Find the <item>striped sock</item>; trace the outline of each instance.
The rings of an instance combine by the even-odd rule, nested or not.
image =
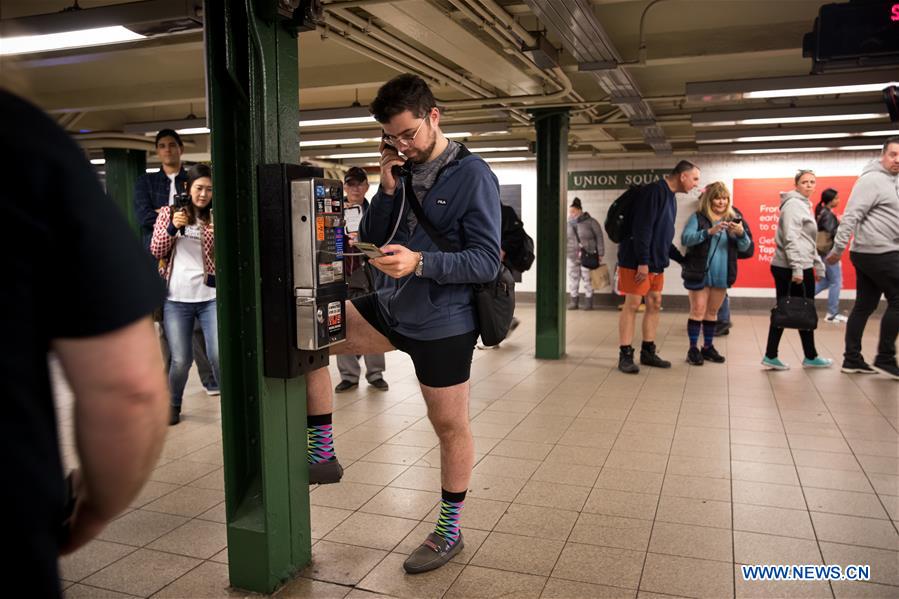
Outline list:
[[[699,338],[702,321],[692,319],[688,319],[687,326],[688,335],[690,343],[690,348],[696,348]]]
[[[333,445],[332,416],[330,413],[321,415],[307,415],[307,463],[321,463],[335,460],[336,456]]]
[[[454,545],[460,538],[460,528],[459,524],[460,514],[464,505],[464,501],[467,490],[456,494],[442,489],[442,498],[440,512],[434,532],[446,540],[450,546]]]
[[[702,323],[703,327],[704,347],[707,348],[712,346],[714,339],[716,325],[716,321],[712,320],[703,320]]]

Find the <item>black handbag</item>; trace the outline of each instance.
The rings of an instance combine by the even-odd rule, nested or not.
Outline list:
[[[600,258],[598,252],[590,252],[585,249],[581,243],[577,230],[577,224],[575,223],[573,228],[579,248],[579,261],[581,266],[590,270],[596,270],[600,265]]]
[[[813,299],[807,298],[803,283],[803,297],[789,296],[779,298],[776,305],[771,311],[771,324],[776,327],[813,331],[817,328],[818,316]]]
[[[515,308],[514,278],[510,270],[501,263],[496,278],[488,283],[473,285],[474,297],[474,304],[479,323],[479,328],[482,344],[486,346],[495,346],[502,342],[509,333]],[[460,250],[437,231],[425,214],[413,190],[411,176],[407,176],[405,181],[405,193],[419,224],[443,252],[455,252]]]

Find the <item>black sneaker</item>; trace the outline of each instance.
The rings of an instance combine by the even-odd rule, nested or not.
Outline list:
[[[463,538],[461,533],[455,544],[449,545],[448,541],[435,533],[430,533],[422,544],[405,560],[403,567],[407,573],[414,574],[426,572],[440,567],[452,559],[464,546]]]
[[[667,369],[671,367],[671,362],[662,359],[656,352],[655,343],[645,346],[641,349],[640,360],[640,364],[648,366]]]
[[[686,361],[692,365],[701,366],[704,364],[704,360],[703,353],[696,347],[691,347],[688,351]]]
[[[339,482],[342,479],[343,469],[338,460],[336,459],[327,462],[313,463],[308,463],[309,473],[309,484],[330,484]]]
[[[180,407],[170,406],[170,416],[169,425],[172,426],[177,425],[180,421],[180,414],[181,410]]]
[[[730,330],[732,326],[731,322],[727,321],[717,321],[714,332],[714,336],[724,336],[728,335]]]
[[[718,352],[712,344],[708,347],[702,347],[701,353],[704,359],[708,360],[714,363],[725,363],[725,357]]]
[[[359,383],[345,380],[341,380],[335,387],[335,393],[342,393],[357,387]]]
[[[852,360],[844,359],[840,372],[852,374],[875,374],[878,372],[863,360]]]
[[[620,349],[618,368],[621,372],[631,374],[639,373],[639,367],[634,362],[634,350],[631,346],[625,349]]]
[[[890,361],[884,360],[880,361],[876,359],[873,365],[873,369],[895,380],[899,380],[899,366],[894,358]]]
[[[389,386],[387,382],[382,378],[373,381],[369,381],[369,385],[373,387],[378,390],[385,392],[389,390]]]

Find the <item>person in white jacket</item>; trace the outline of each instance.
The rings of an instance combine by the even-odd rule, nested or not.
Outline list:
[[[776,246],[771,268],[778,299],[788,296],[814,298],[816,281],[825,275],[824,263],[816,250],[817,224],[812,215],[812,208],[809,198],[814,191],[816,184],[815,173],[809,170],[800,170],[794,178],[795,190],[781,193],[780,216],[775,241]],[[761,365],[774,370],[787,370],[790,366],[779,359],[778,350],[784,328],[775,326],[772,319],[769,329],[766,352]],[[819,356],[815,346],[814,332],[810,330],[799,330],[804,355],[803,368],[825,368],[832,366],[832,360]]]
[[[850,258],[856,269],[856,300],[847,324],[844,359],[841,371],[849,373],[871,373],[878,371],[899,381],[899,368],[896,357],[896,341],[899,330],[899,189],[896,184],[899,173],[899,135],[885,140],[881,157],[867,165],[853,187],[842,221],[835,236],[833,248],[825,260],[830,264],[836,264],[854,234]],[[865,362],[861,352],[861,341],[868,318],[878,305],[881,295],[886,295],[887,305],[881,324],[878,351],[872,367]]]

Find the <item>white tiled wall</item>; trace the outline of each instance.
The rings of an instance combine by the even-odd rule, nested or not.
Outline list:
[[[830,152],[826,153],[788,154],[748,156],[725,154],[692,155],[684,157],[702,168],[701,185],[721,180],[732,190],[735,178],[757,178],[792,177],[799,168],[811,168],[820,176],[857,176],[867,162],[877,157],[878,152]],[[522,217],[527,231],[536,239],[536,167],[531,161],[520,165],[494,164],[492,168],[502,184],[522,184]],[[569,171],[671,168],[681,157],[570,160]],[[569,191],[567,204],[576,196],[581,199],[584,209],[602,223],[609,205],[622,191]],[[673,264],[666,274],[665,294],[685,295],[678,265]],[[696,197],[679,196],[676,231],[680,231],[696,204]],[[524,275],[522,282],[518,288],[523,291],[536,291],[536,265]],[[731,291],[733,296],[748,296],[769,295],[771,291],[735,288]],[[606,257],[611,266],[615,264],[616,246],[606,239]]]

